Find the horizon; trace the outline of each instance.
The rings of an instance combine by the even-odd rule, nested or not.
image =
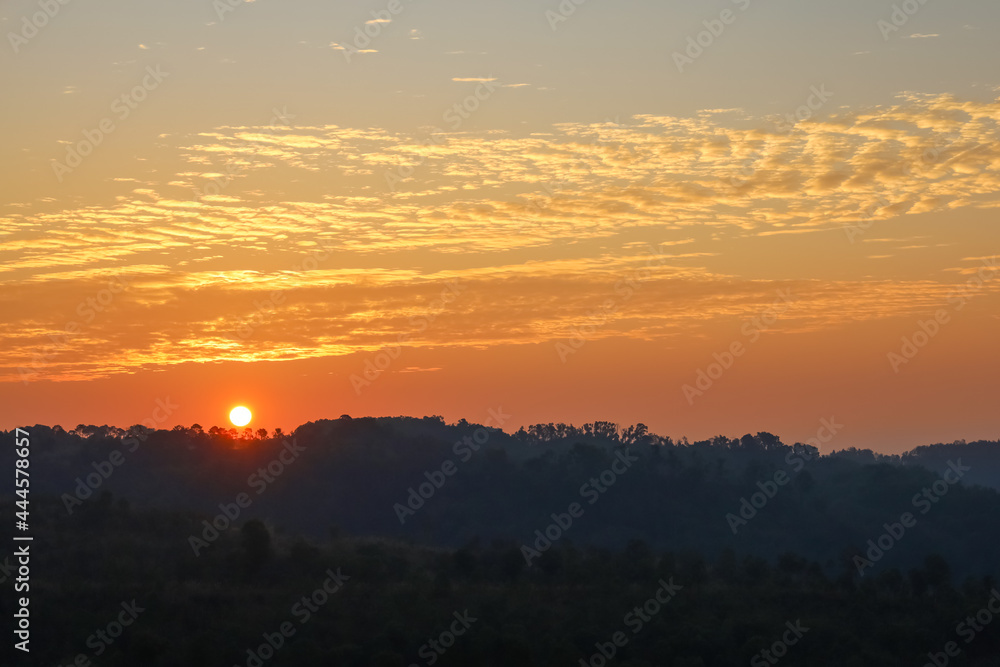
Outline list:
[[[965,1],[959,14],[933,2],[904,13],[894,2],[818,4],[740,0],[677,8],[639,0],[618,3],[463,3],[447,0],[332,6],[315,0],[111,5],[84,9],[61,3],[41,20],[35,0],[15,0],[0,12],[5,41],[0,82],[26,103],[5,107],[0,218],[1,302],[9,316],[0,333],[0,427],[15,423],[138,423],[169,395],[180,423],[221,422],[234,405],[247,405],[260,425],[301,423],[318,413],[435,414],[477,420],[501,404],[519,424],[610,420],[703,439],[721,433],[769,431],[804,441],[831,415],[845,424],[836,444],[896,453],[916,443],[1000,438],[995,331],[1000,315],[996,210],[1000,207],[1000,84],[992,67],[1000,6]]]
[[[21,424],[4,431],[12,432],[17,428],[27,429],[41,426],[51,429],[61,428],[64,433],[75,433],[85,438],[91,435],[78,433],[81,426],[88,427],[116,429],[124,432],[135,426],[142,426],[155,431],[171,432],[179,428],[189,432],[197,426],[203,434],[209,435],[211,430],[218,429],[222,435],[232,437],[236,440],[260,440],[259,430],[267,431],[266,439],[288,438],[304,426],[325,421],[358,420],[440,420],[441,425],[448,428],[471,426],[484,426],[513,438],[521,431],[528,431],[529,427],[550,425],[565,426],[581,430],[596,423],[613,424],[619,437],[627,428],[645,424],[641,421],[634,424],[620,424],[603,420],[585,422],[578,425],[559,422],[540,422],[531,424],[491,425],[489,418],[483,423],[462,418],[450,422],[440,415],[353,415],[343,414],[337,417],[321,417],[305,421],[290,429],[279,426],[267,428],[259,424],[249,424],[245,426],[211,424],[207,427],[196,421],[190,425],[159,423],[154,418],[138,423],[121,426],[113,424],[80,424],[69,429],[59,424]],[[785,440],[780,433],[771,433],[767,431],[729,435],[718,433],[706,438],[690,438],[683,434],[677,435],[648,430],[647,435],[669,441],[674,446],[691,446],[711,443],[718,438],[724,438],[732,442],[747,436],[774,435],[783,446],[808,445],[816,447],[821,457],[852,450],[890,456],[911,453],[922,447],[942,446],[955,446],[982,443],[995,443],[1000,444],[1000,440],[958,438],[948,441],[929,442],[914,444],[897,452],[885,452],[871,446],[867,447],[854,445],[837,447],[836,437],[843,425],[831,420],[823,419],[818,435],[802,440]],[[594,434],[565,436],[561,439],[588,438],[600,438]]]

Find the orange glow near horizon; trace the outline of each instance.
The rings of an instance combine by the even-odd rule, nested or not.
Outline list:
[[[805,441],[830,417],[845,425],[828,448],[867,447],[891,453],[942,440],[1000,439],[1000,360],[995,341],[1000,318],[1000,84],[994,71],[993,4],[971,2],[966,15],[926,9],[912,35],[881,35],[874,23],[848,47],[840,40],[805,40],[822,22],[872,15],[864,3],[799,3],[795,12],[754,12],[681,72],[669,53],[707,18],[700,3],[643,3],[639,21],[618,3],[590,3],[556,32],[533,3],[496,3],[487,22],[476,3],[442,3],[401,17],[367,49],[346,49],[359,13],[355,4],[307,2],[291,13],[283,3],[240,3],[238,22],[200,21],[155,3],[125,15],[103,8],[62,14],[5,69],[22,103],[4,110],[0,211],[0,429],[24,424],[213,425],[239,401],[254,407],[254,427],[290,430],[305,422],[341,416],[434,415],[482,423],[497,408],[512,415],[504,430],[535,423],[641,422],[660,435],[693,440],[768,430],[786,441]],[[106,15],[149,37],[92,39],[91,23]],[[127,115],[109,110],[108,101],[137,89],[141,97]],[[648,44],[650,53],[594,44]]]

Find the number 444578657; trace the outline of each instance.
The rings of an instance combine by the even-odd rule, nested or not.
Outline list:
[[[15,483],[17,488],[16,493],[20,498],[16,503],[20,511],[16,513],[18,520],[18,527],[22,530],[27,530],[28,515],[29,471],[29,432],[17,427],[15,434],[15,442],[17,458],[15,462]]]

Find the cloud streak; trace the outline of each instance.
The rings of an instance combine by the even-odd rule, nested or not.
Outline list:
[[[421,303],[448,279],[463,279],[470,295],[441,316],[441,325],[410,339],[413,346],[479,346],[540,343],[559,339],[615,290],[617,282],[648,253],[642,246],[653,241],[670,259],[596,336],[650,340],[693,335],[766,306],[777,288],[792,289],[802,303],[781,325],[788,334],[922,313],[946,300],[952,278],[891,281],[873,277],[804,280],[758,279],[722,269],[718,235],[751,239],[835,232],[858,223],[1000,207],[1000,103],[908,94],[887,107],[840,111],[778,132],[769,119],[749,118],[740,109],[714,109],[688,118],[639,114],[623,123],[559,123],[543,133],[455,131],[429,137],[374,128],[315,127],[221,127],[196,135],[163,136],[160,177],[125,178],[113,203],[60,208],[24,202],[8,206],[0,224],[4,311],[19,314],[0,327],[2,379],[17,380],[17,368],[72,316],[76,303],[110,271],[128,270],[135,284],[103,317],[46,362],[51,379],[80,379],[192,361],[298,359],[378,349],[406,332]],[[246,341],[232,335],[237,323],[251,314],[256,295],[288,291],[288,300]],[[907,236],[866,256],[874,263],[891,261],[897,253],[937,247]],[[330,260],[310,271],[290,269],[317,246],[330,253]],[[210,179],[233,172],[233,182],[217,195],[195,196]],[[398,173],[401,165],[413,170],[394,191],[386,187],[385,173]],[[968,257],[956,257],[955,270],[969,269]]]

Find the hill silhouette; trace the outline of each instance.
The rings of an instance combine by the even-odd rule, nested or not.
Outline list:
[[[32,492],[57,497],[70,515],[107,492],[138,507],[200,511],[208,521],[243,493],[249,500],[234,523],[257,518],[292,534],[324,539],[331,529],[352,535],[386,537],[442,547],[459,547],[473,540],[513,540],[534,550],[538,537],[576,502],[581,515],[569,526],[551,530],[579,545],[619,549],[637,539],[653,549],[692,549],[714,559],[726,549],[772,561],[787,551],[818,562],[832,575],[858,555],[872,562],[864,571],[917,567],[930,555],[943,555],[958,576],[995,574],[1000,560],[1000,541],[992,539],[993,518],[1000,512],[1000,442],[926,445],[898,457],[851,449],[820,456],[814,445],[787,445],[768,433],[690,443],[653,435],[641,424],[624,428],[604,421],[585,425],[541,424],[513,433],[462,421],[448,425],[439,417],[344,418],[304,423],[291,434],[177,427],[171,430],[82,426],[70,431],[37,425],[33,428]],[[878,560],[865,553],[908,512],[915,524],[889,540],[893,543]]]
[[[1000,549],[994,527],[1000,496],[995,486],[999,447],[995,442],[937,444],[892,457],[854,449],[821,456],[813,444],[785,444],[769,432],[690,443],[653,435],[643,426],[539,424],[512,434],[469,422],[447,424],[439,417],[343,418],[305,423],[289,434],[200,428],[31,427],[32,664],[100,664],[114,667],[340,665],[351,667],[562,665],[682,666],[787,665],[1000,665],[1000,624],[989,625],[1000,599],[996,586]],[[0,581],[9,583],[18,571],[15,554],[2,553]],[[6,497],[0,504],[5,525],[13,525],[16,504]],[[14,601],[0,595],[0,614],[14,614]],[[0,649],[0,665],[9,663],[10,643]],[[13,466],[12,448],[0,453]]]

